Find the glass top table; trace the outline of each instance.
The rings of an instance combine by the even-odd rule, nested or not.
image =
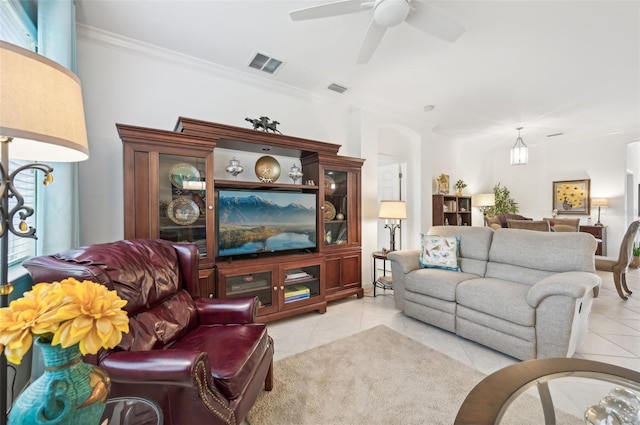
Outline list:
[[[138,397],[116,397],[107,400],[106,407],[99,425],[163,425],[163,416],[162,411],[153,401]]]
[[[537,388],[546,425],[556,425],[556,414],[552,393],[549,388],[549,382],[570,378],[578,378],[582,385],[582,377],[587,379],[583,385],[585,392],[596,389],[602,398],[592,399],[584,404],[582,423],[593,424],[619,423],[605,418],[600,422],[592,408],[598,408],[598,401],[605,400],[608,391],[618,387],[630,392],[637,397],[640,393],[640,372],[610,364],[582,359],[566,358],[548,358],[525,361],[505,367],[486,377],[474,387],[463,402],[457,414],[454,425],[464,425],[475,424],[480,425],[499,424],[511,403],[531,388]],[[591,422],[585,421],[585,413],[590,409]],[[640,420],[640,410],[636,410],[632,415],[636,415]]]

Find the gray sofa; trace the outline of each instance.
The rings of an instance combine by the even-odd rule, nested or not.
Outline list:
[[[601,280],[595,273],[594,260],[596,241],[590,234],[576,232],[558,233],[511,229],[492,229],[488,227],[436,226],[429,230],[428,235],[449,236],[460,235],[460,271],[420,267],[418,250],[395,251],[388,255],[391,262],[396,307],[409,316],[451,332],[522,360],[549,357],[571,357],[579,343],[586,334],[593,298],[597,296]]]

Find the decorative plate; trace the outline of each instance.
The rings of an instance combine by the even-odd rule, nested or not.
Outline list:
[[[198,170],[193,165],[186,163],[178,163],[171,167],[169,174],[170,180],[173,185],[179,189],[183,189],[183,181],[200,181],[201,176]]]
[[[336,210],[334,205],[330,202],[325,200],[324,205],[324,216],[325,220],[333,220],[336,214]]]
[[[167,216],[175,223],[179,225],[189,225],[195,222],[200,215],[200,210],[197,204],[193,200],[183,197],[174,200],[167,206]]]
[[[325,195],[332,195],[335,191],[336,187],[335,180],[330,176],[325,174],[324,179],[324,191]]]
[[[255,173],[258,178],[260,182],[267,183],[275,183],[278,179],[280,175],[281,171],[280,165],[278,161],[274,158],[270,156],[262,156],[256,161],[255,168]]]

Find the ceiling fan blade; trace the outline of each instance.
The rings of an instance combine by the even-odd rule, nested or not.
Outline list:
[[[313,19],[329,17],[359,12],[368,9],[372,8],[372,3],[364,2],[361,0],[343,0],[340,1],[309,7],[289,12],[290,17],[293,21]]]
[[[377,48],[379,44],[387,29],[388,28],[378,25],[373,19],[368,28],[362,43],[360,49],[356,62],[358,64],[362,64],[367,63]]]
[[[410,4],[415,10],[411,11],[405,22],[426,33],[449,42],[454,42],[465,32],[465,28],[457,22],[447,15],[430,6],[419,1],[414,1]]]

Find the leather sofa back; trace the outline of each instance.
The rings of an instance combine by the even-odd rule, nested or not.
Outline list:
[[[147,350],[167,347],[197,325],[195,307],[192,297],[198,297],[197,278],[199,258],[196,245],[177,244],[161,240],[135,239],[87,246],[54,255],[31,258],[24,263],[35,282],[54,282],[70,277],[98,282],[117,292],[128,304],[124,307],[130,318],[130,332],[124,336],[118,347],[125,350]],[[183,288],[184,283],[191,284]]]

